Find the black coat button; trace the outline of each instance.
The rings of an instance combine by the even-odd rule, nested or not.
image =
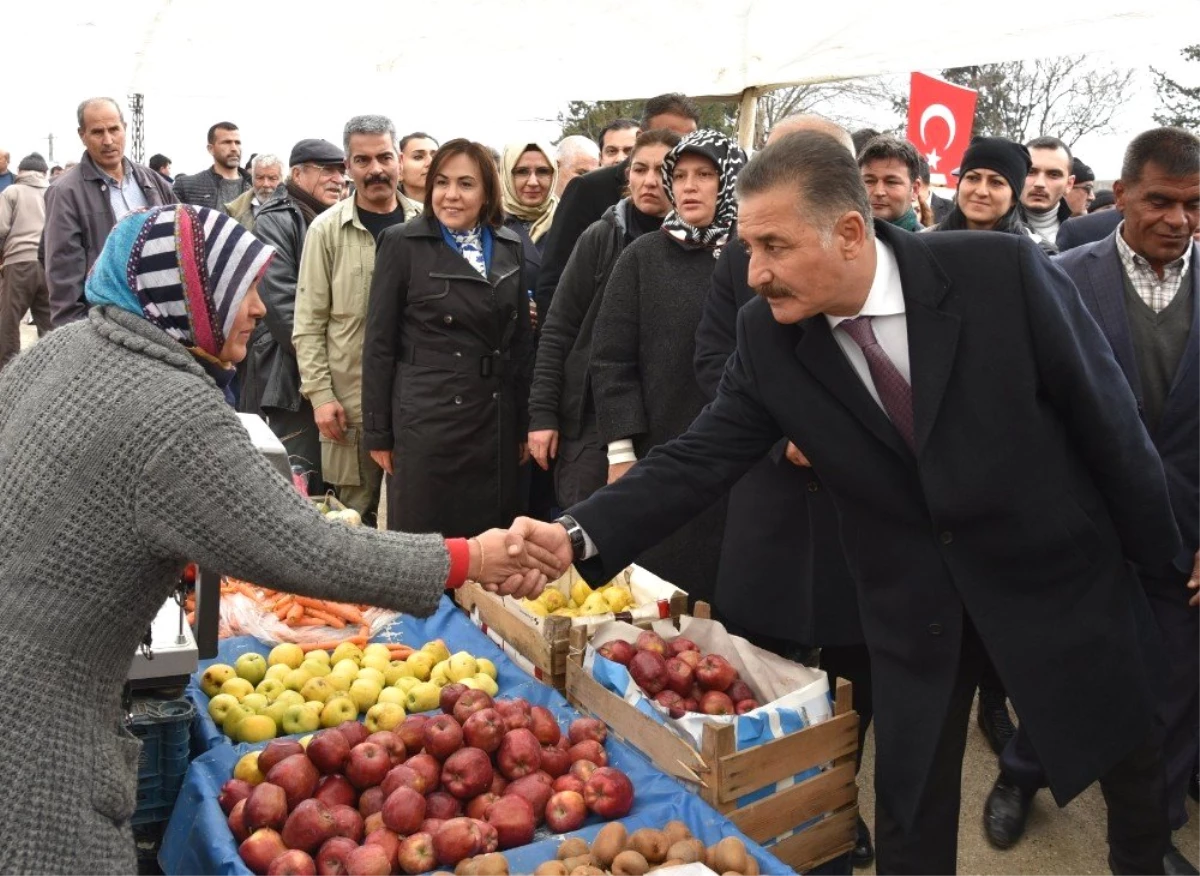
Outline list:
[[[455,405],[460,405],[464,402],[460,395],[456,395],[453,400]]]
[[[818,492],[820,488],[818,483],[814,481],[815,482],[809,482],[807,486],[808,491],[813,493]]]
[[[943,545],[950,545],[953,541],[953,536],[951,532],[945,531],[940,534],[940,539]]]
[[[929,625],[927,629],[929,634],[932,636],[938,636],[942,635],[943,631],[942,624],[934,623]]]
[[[454,322],[454,318],[450,315],[446,315],[442,318],[445,325],[450,325]]]

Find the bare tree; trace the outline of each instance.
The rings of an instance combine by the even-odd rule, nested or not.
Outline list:
[[[892,125],[883,123],[883,127],[891,131],[902,132],[904,125],[903,113],[897,114],[897,109],[904,97],[893,77],[869,77],[867,78],[788,86],[765,93],[758,99],[754,142],[755,148],[762,148],[771,128],[780,121],[790,116],[803,113],[819,113],[849,129],[870,125],[879,126],[881,117],[891,119]]]
[[[1192,129],[1200,128],[1200,86],[1189,87],[1181,84],[1155,68],[1151,67],[1160,106],[1153,118],[1159,125],[1182,127]],[[1181,54],[1190,62],[1200,61],[1200,44],[1188,46],[1181,50]]]

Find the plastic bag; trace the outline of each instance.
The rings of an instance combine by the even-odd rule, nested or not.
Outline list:
[[[218,636],[222,638],[243,635],[249,635],[267,644],[286,642],[301,644],[334,643],[361,636],[360,625],[349,623],[343,628],[328,626],[315,626],[293,627],[280,620],[265,606],[241,593],[222,592],[220,603]],[[399,616],[399,612],[373,607],[362,610],[363,621],[369,628],[367,638],[376,636]]]

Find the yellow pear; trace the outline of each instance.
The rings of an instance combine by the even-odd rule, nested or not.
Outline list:
[[[567,600],[562,592],[552,587],[547,587],[542,593],[538,600],[551,612],[559,608],[565,607]]]
[[[493,662],[486,658],[477,658],[478,673],[485,674],[495,680],[498,676],[497,668]]]
[[[603,594],[604,598],[613,612],[618,612],[624,610],[633,604],[633,598],[631,593],[628,589],[621,587],[613,587],[607,589]]]
[[[580,609],[576,608],[562,608],[553,612],[553,616],[559,616],[573,618],[578,618],[581,614]]]
[[[610,608],[603,593],[593,593],[584,603],[580,609],[580,613],[585,616],[596,616],[606,614],[610,612]]]
[[[582,579],[578,579],[571,587],[571,597],[577,604],[581,606],[586,602],[587,598],[591,596],[593,592],[592,588]]]
[[[536,600],[527,600],[522,600],[522,607],[532,614],[539,617],[545,617],[550,613],[544,604]]]

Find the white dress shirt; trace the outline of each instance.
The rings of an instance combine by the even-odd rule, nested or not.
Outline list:
[[[861,311],[854,316],[870,316],[872,329],[880,346],[911,386],[911,375],[905,305],[897,262],[890,248],[876,236],[875,243],[877,261],[874,279]],[[834,336],[848,360],[877,404],[883,406],[871,376],[866,357],[856,342],[844,331],[838,330],[838,325],[845,320],[856,318],[826,315]]]

